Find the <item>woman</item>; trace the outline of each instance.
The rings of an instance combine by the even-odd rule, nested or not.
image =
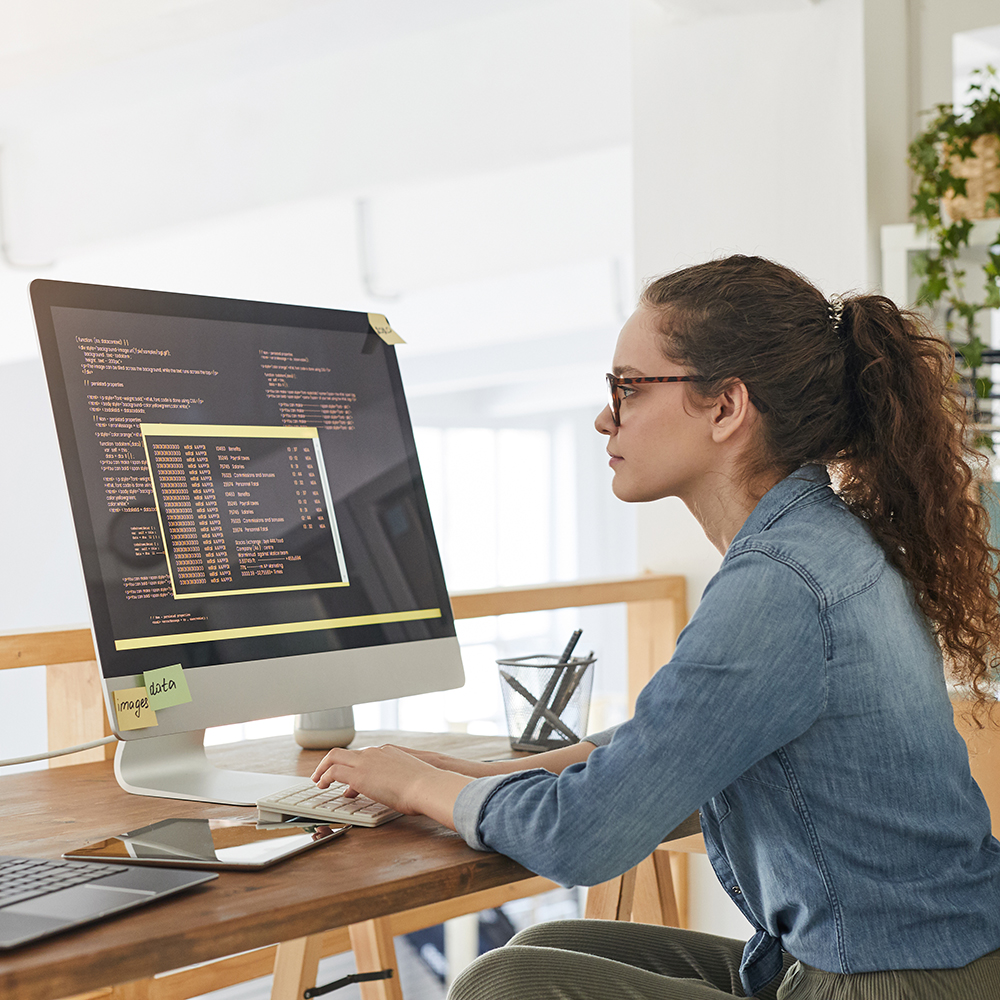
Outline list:
[[[944,670],[985,706],[992,662],[988,640],[998,632],[997,588],[983,510],[973,498],[964,413],[945,346],[881,295],[830,300],[795,272],[760,258],[734,257],[684,269],[650,283],[617,341],[610,404],[596,419],[607,439],[616,495],[627,502],[680,496],[724,557],[670,662],[643,689],[630,722],[569,748],[506,764],[475,765],[391,747],[329,753],[313,775],[323,786],[335,779],[406,812],[423,812],[458,830],[474,847],[497,850],[564,884],[596,884],[631,868],[697,808],[711,863],[726,890],[757,930],[748,944],[667,928],[585,921],[538,925],[473,964],[454,984],[455,997],[708,998],[725,995],[790,998],[1000,998],[1000,845],[991,837],[989,811],[969,772],[966,748],[953,723]]]

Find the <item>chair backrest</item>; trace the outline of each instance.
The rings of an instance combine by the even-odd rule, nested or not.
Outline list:
[[[956,726],[969,747],[970,768],[973,776],[979,785],[990,808],[994,835],[1000,839],[1000,706],[995,711],[995,720],[984,720],[983,728],[977,728],[971,714],[972,703],[964,701],[957,701],[953,704]]]

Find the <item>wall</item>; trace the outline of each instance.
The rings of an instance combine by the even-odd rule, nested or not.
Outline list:
[[[638,280],[718,255],[738,252],[770,256],[801,270],[829,293],[868,284],[867,248],[863,24],[861,0],[831,0],[790,10],[673,22],[653,0],[637,0],[633,5],[633,109],[635,261]],[[671,498],[643,506],[636,512],[640,569],[686,575],[692,608],[721,560],[681,502]],[[747,923],[721,890],[704,856],[691,856],[692,927],[738,937],[747,935]]]
[[[911,5],[914,71],[913,76],[916,110],[922,111],[952,100],[952,36],[957,33],[1000,23],[1000,8],[994,0],[926,0]]]
[[[868,284],[862,21],[862,0],[831,0],[786,11],[673,23],[654,0],[636,0],[633,6],[633,111],[635,260],[637,280],[718,255],[737,252],[770,256],[801,270],[829,293]],[[668,498],[638,510],[639,557],[642,568],[687,574],[694,603],[720,561],[680,503]]]

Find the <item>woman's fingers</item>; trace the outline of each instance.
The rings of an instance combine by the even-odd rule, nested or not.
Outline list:
[[[349,793],[362,794],[402,812],[409,813],[419,811],[412,801],[410,793],[418,777],[425,771],[433,768],[397,747],[388,745],[360,750],[333,749],[327,754],[313,773],[313,779],[321,789],[336,781],[349,785]]]
[[[356,753],[358,751],[350,751],[339,748],[334,748],[325,755],[310,777],[324,788],[336,780],[343,780],[328,776],[334,767],[345,763],[349,759],[348,755]]]

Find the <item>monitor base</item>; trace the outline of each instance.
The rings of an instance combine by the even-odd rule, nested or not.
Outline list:
[[[210,762],[204,748],[204,730],[194,731],[119,742],[115,753],[114,770],[117,781],[124,790],[133,794],[244,806],[253,806],[258,798],[280,790],[296,783],[296,776],[248,772],[221,769]]]

